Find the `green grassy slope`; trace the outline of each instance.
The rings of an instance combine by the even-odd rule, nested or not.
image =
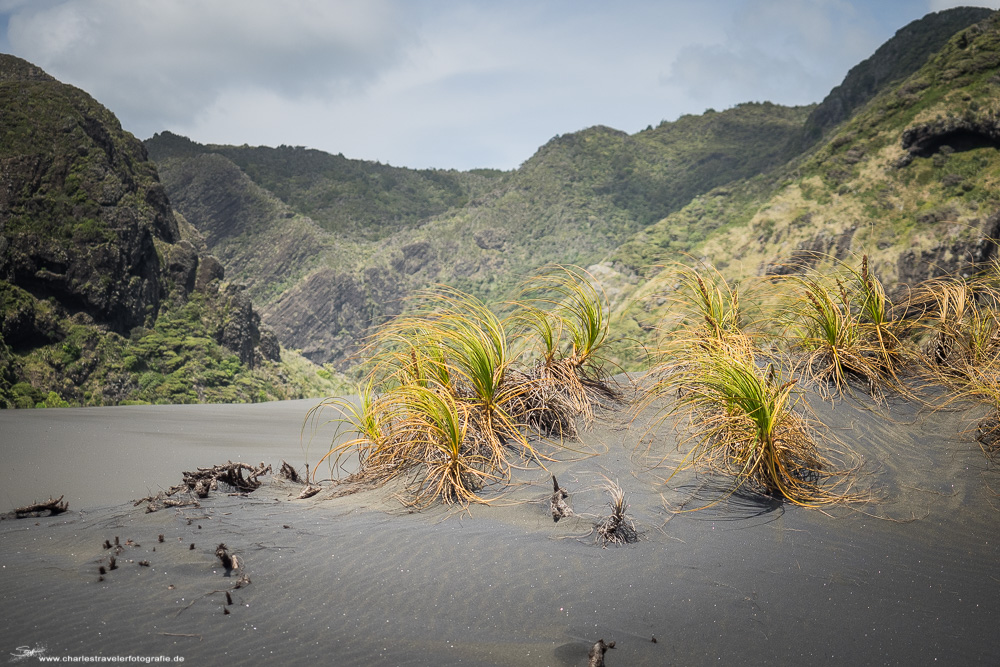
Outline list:
[[[643,266],[650,279],[624,289],[621,312],[626,313],[625,303],[644,303],[628,309],[620,329],[638,335],[662,314],[662,299],[642,300],[644,296],[668,294],[672,287],[665,273],[657,275],[656,263],[692,258],[706,259],[735,281],[761,275],[794,273],[823,264],[816,252],[850,261],[868,253],[876,270],[893,289],[934,275],[967,273],[996,255],[996,240],[1000,231],[1000,15],[996,15],[957,34],[917,72],[874,98],[814,151],[767,175],[717,188],[633,237],[607,258],[607,265],[625,274]]]
[[[331,170],[306,178],[317,165],[341,164],[343,158],[297,149],[244,149],[199,145],[164,132],[149,142],[173,203],[205,236],[208,249],[220,256],[232,272],[250,285],[253,296],[262,302],[266,321],[289,346],[302,349],[317,362],[343,359],[368,327],[399,310],[402,298],[418,289],[443,281],[488,298],[510,291],[521,277],[550,262],[591,264],[639,230],[709,186],[768,169],[780,162],[783,149],[800,129],[809,108],[790,109],[770,104],[748,104],[723,112],[684,118],[632,136],[601,126],[554,138],[514,172],[507,174],[399,171],[409,179],[443,176],[463,185],[463,198],[450,200],[451,209],[417,220],[411,210],[395,212],[382,206],[391,193],[384,190],[363,216],[369,230],[313,217],[327,214],[307,204],[318,183],[330,178]],[[343,173],[371,173],[348,182],[378,180],[388,167],[358,161]],[[258,160],[244,170],[232,157],[283,155],[286,162]],[[262,183],[251,175],[261,161],[271,166]],[[276,184],[278,172],[286,179]]]

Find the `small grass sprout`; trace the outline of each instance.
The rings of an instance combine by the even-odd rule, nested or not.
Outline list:
[[[624,490],[615,482],[605,477],[606,482],[603,488],[610,494],[609,506],[611,510],[610,515],[600,518],[595,527],[598,541],[605,546],[609,544],[628,544],[638,541],[639,535],[634,522],[627,513],[628,505],[626,501]]]

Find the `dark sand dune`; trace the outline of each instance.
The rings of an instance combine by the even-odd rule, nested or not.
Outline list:
[[[304,462],[298,434],[308,403],[2,413],[5,467],[2,481],[11,507],[43,498],[13,489],[38,466],[45,486],[31,481],[27,489],[89,499],[92,485],[105,504],[73,502],[65,515],[0,522],[0,653],[42,648],[46,656],[183,656],[187,664],[487,665],[586,665],[588,649],[600,638],[617,643],[605,656],[607,665],[798,664],[999,664],[1000,648],[994,633],[1000,617],[1000,543],[997,533],[1000,481],[969,432],[975,413],[945,412],[918,414],[911,403],[896,404],[887,415],[863,410],[849,402],[814,406],[827,431],[865,460],[857,488],[873,490],[876,502],[822,512],[737,495],[697,512],[672,512],[719,499],[720,481],[683,471],[664,484],[677,458],[671,433],[648,436],[643,427],[599,426],[549,468],[568,491],[576,515],[554,523],[549,513],[550,473],[535,466],[518,473],[518,483],[496,497],[495,505],[407,512],[386,488],[333,499],[327,490],[309,501],[293,500],[300,486],[274,479],[250,496],[211,495],[200,508],[167,509],[149,514],[125,501],[180,481],[180,471],[227,461]],[[643,540],[633,545],[603,548],[596,544],[592,523],[607,510],[606,477],[622,485]],[[20,443],[34,434],[73,430],[73,447],[86,454],[77,458]],[[214,551],[224,541],[242,565],[227,576]],[[115,570],[99,575],[115,536],[124,546]],[[310,446],[309,461],[320,458],[328,432]],[[105,478],[101,470],[121,462],[119,473]],[[244,573],[252,583],[233,590]]]

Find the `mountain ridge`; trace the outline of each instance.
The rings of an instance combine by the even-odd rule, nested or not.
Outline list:
[[[143,144],[124,130],[112,113],[83,91],[61,83],[27,61],[0,54],[0,137],[0,292],[0,406],[116,404],[133,401],[253,400],[294,395],[310,384],[297,360],[288,370],[295,378],[282,379],[279,345],[272,332],[261,328],[259,315],[242,287],[224,281],[224,266],[213,256],[197,249],[198,234],[174,212]]]
[[[442,282],[493,302],[509,297],[522,279],[549,264],[585,266],[612,300],[617,334],[648,343],[672,288],[660,266],[686,257],[710,262],[732,280],[787,275],[823,266],[824,255],[848,261],[864,252],[893,290],[938,272],[965,273],[995,256],[1000,231],[1000,107],[1000,21],[995,13],[964,9],[933,13],[906,26],[855,69],[819,104],[792,108],[761,101],[679,118],[633,134],[600,125],[553,137],[514,171],[411,170],[291,146],[265,147],[202,145],[165,131],[138,145],[98,103],[71,123],[54,98],[32,93],[32,87],[61,85],[32,64],[0,56],[0,90],[6,85],[7,134],[19,149],[0,154],[0,214],[0,405],[173,400],[259,400],[318,390],[334,366],[349,371],[370,329],[403,310],[419,290]],[[299,370],[282,370],[265,356],[280,342]],[[295,351],[329,369],[313,370]],[[615,361],[627,365],[635,360],[624,352]],[[249,368],[259,361],[270,375]]]

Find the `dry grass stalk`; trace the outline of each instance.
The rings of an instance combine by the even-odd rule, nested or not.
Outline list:
[[[597,523],[595,527],[598,540],[605,546],[609,544],[626,544],[638,541],[639,535],[634,523],[627,513],[628,506],[625,497],[624,491],[617,483],[606,478],[605,490],[610,494],[611,498],[609,505],[611,512],[609,516],[601,518]]]

